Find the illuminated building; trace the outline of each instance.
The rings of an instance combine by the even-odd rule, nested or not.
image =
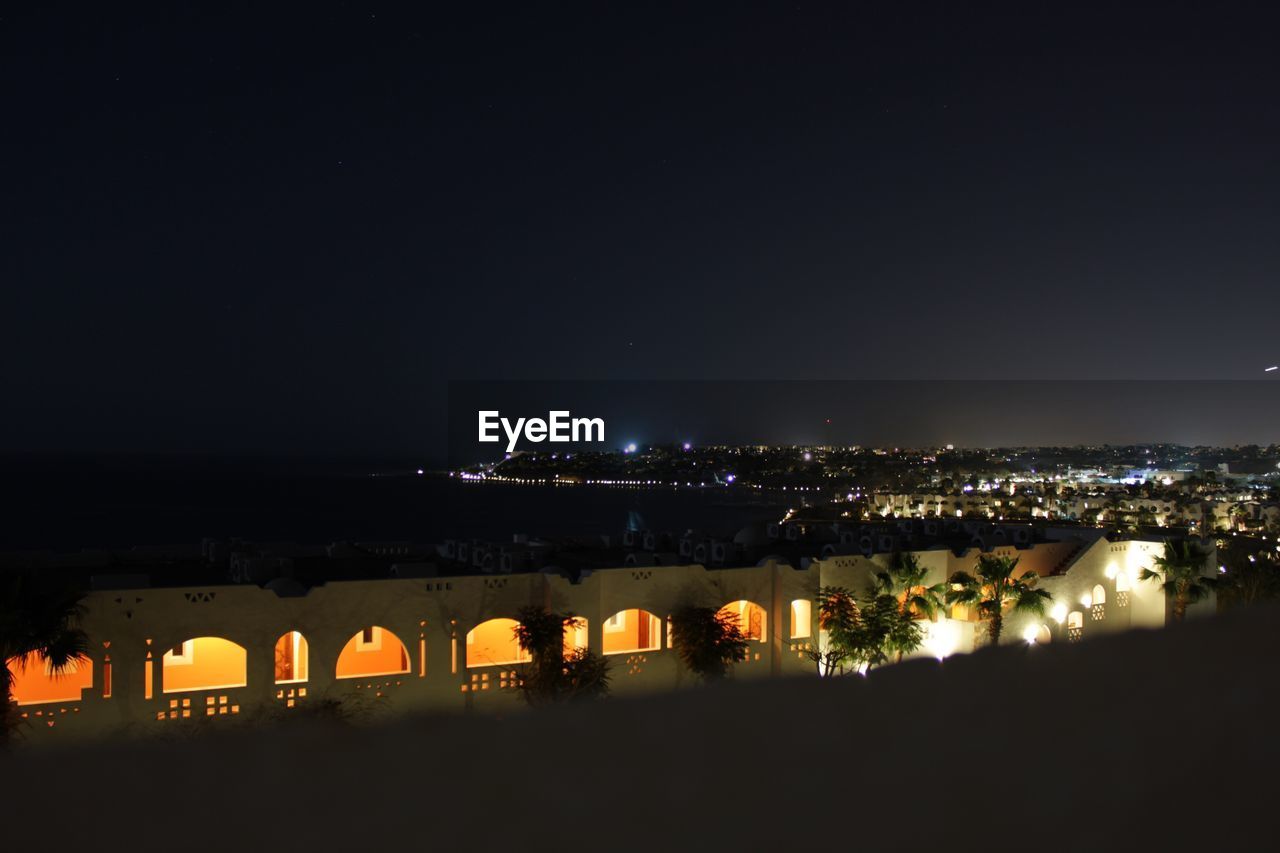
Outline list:
[[[310,702],[359,696],[372,714],[500,709],[519,703],[519,669],[528,659],[511,632],[520,607],[537,603],[582,617],[584,624],[566,637],[566,647],[587,646],[612,660],[612,692],[617,695],[677,688],[692,683],[669,646],[668,616],[682,605],[714,602],[734,613],[751,646],[748,657],[733,670],[738,679],[815,672],[809,650],[822,642],[814,602],[820,587],[865,588],[872,575],[892,558],[893,542],[850,541],[824,546],[815,558],[796,560],[775,555],[742,567],[636,561],[634,565],[572,573],[553,570],[334,581],[308,588],[282,578],[266,583],[192,587],[100,589],[87,595],[84,626],[92,641],[90,659],[56,680],[37,659],[18,669],[14,696],[31,733],[54,738],[106,734],[119,730],[160,731],[183,720],[289,713]],[[1018,557],[1020,570],[1036,573],[1053,598],[1052,613],[1043,620],[1007,615],[1003,642],[1056,643],[1165,623],[1168,605],[1158,585],[1136,579],[1163,549],[1160,540],[1110,540],[1098,532],[1075,529],[1063,538],[1020,542],[1022,528],[986,526],[963,548],[936,547],[912,550],[934,584],[959,571],[971,571],[982,553]],[[985,641],[986,625],[958,607],[927,626],[920,654],[940,658],[973,650]],[[1213,612],[1210,600],[1192,606],[1193,615]],[[784,552],[789,541],[783,532],[769,543]]]

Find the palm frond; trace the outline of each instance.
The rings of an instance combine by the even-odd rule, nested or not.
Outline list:
[[[1014,612],[1029,613],[1041,617],[1045,615],[1052,600],[1051,594],[1046,590],[1024,586],[1020,588],[1013,602],[1013,608]]]
[[[74,664],[88,659],[89,645],[88,635],[78,628],[67,628],[47,640],[38,651],[48,662],[51,673],[56,676],[62,674]]]

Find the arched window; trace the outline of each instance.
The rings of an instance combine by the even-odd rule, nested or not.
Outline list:
[[[1128,573],[1124,571],[1120,571],[1116,577],[1116,588],[1118,593],[1131,591],[1131,581]]]
[[[290,631],[279,638],[274,648],[274,676],[276,684],[308,681],[308,644],[302,634],[296,631]]]
[[[607,655],[660,650],[662,625],[661,620],[653,614],[641,609],[630,609],[617,612],[603,622],[603,644],[602,653]]]
[[[497,618],[485,621],[468,632],[466,636],[466,667],[473,667],[507,665],[529,662],[530,657],[519,645],[515,636],[515,629],[519,624],[515,619]]]
[[[811,634],[812,614],[812,601],[805,599],[792,600],[790,611],[791,616],[790,629],[790,638],[797,639],[809,638]]]
[[[22,658],[12,658],[6,664],[13,679],[11,688],[13,700],[20,705],[25,705],[55,702],[76,701],[81,700],[81,691],[93,687],[92,662],[87,657],[72,661],[60,672],[54,673],[48,660],[37,653],[32,653]]]
[[[186,641],[164,653],[162,660],[162,692],[168,693],[241,687],[246,685],[246,651],[242,646],[220,637],[197,637]]]
[[[1104,619],[1106,614],[1106,592],[1104,587],[1100,583],[1093,588],[1090,612],[1092,621],[1100,621]]]
[[[744,637],[750,640],[765,642],[767,638],[766,622],[767,622],[765,609],[754,603],[743,599],[726,605],[719,612],[728,613],[736,617],[740,629]]]
[[[566,626],[564,633],[564,651],[566,655],[572,654],[575,650],[588,648],[588,620],[583,617],[576,617],[573,624]]]
[[[342,679],[405,673],[409,672],[409,657],[406,647],[395,633],[379,626],[371,626],[363,629],[352,637],[343,648],[339,655],[336,668],[336,677]]]
[[[1067,627],[1068,641],[1073,642],[1080,640],[1082,636],[1083,624],[1083,615],[1081,611],[1073,611],[1068,614],[1066,622]]]

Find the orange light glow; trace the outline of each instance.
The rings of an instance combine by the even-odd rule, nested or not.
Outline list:
[[[790,635],[793,639],[809,638],[811,634],[812,614],[812,604],[810,600],[804,599],[792,600],[790,610],[791,614]]]
[[[762,642],[766,641],[766,615],[764,609],[755,603],[744,600],[739,600],[724,606],[720,612],[730,614],[736,617],[742,633],[747,639]]]
[[[661,620],[653,614],[638,608],[617,612],[603,623],[603,654],[608,655],[659,650],[661,641]]]
[[[466,664],[468,668],[475,667],[516,664],[529,662],[530,658],[527,652],[520,648],[514,632],[519,623],[515,619],[498,618],[483,622],[466,634]]]
[[[308,677],[308,662],[309,654],[307,640],[298,631],[292,631],[280,637],[275,646],[274,657],[274,675],[275,683],[292,683],[306,681]]]
[[[371,626],[355,634],[342,649],[337,662],[336,677],[340,679],[407,673],[410,668],[408,651],[396,634],[380,626]]]
[[[47,660],[37,653],[32,653],[22,658],[13,658],[8,663],[8,668],[13,677],[12,695],[17,704],[24,705],[81,700],[81,690],[93,687],[92,662],[86,658],[71,662],[61,673],[53,673]]]
[[[563,648],[566,656],[572,654],[575,650],[588,648],[588,619],[578,616],[573,624],[565,627]]]
[[[246,649],[232,642],[218,637],[198,637],[185,641],[179,646],[165,652],[162,659],[162,692],[170,693],[246,686]]]

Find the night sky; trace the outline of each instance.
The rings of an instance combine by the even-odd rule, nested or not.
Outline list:
[[[1280,42],[1276,15],[1259,5],[987,4],[680,4],[466,5],[469,12],[353,3],[137,10],[38,4],[0,17],[2,305],[0,449],[258,450],[273,453],[432,453],[442,443],[446,380],[527,378],[1257,378],[1280,359]]]

